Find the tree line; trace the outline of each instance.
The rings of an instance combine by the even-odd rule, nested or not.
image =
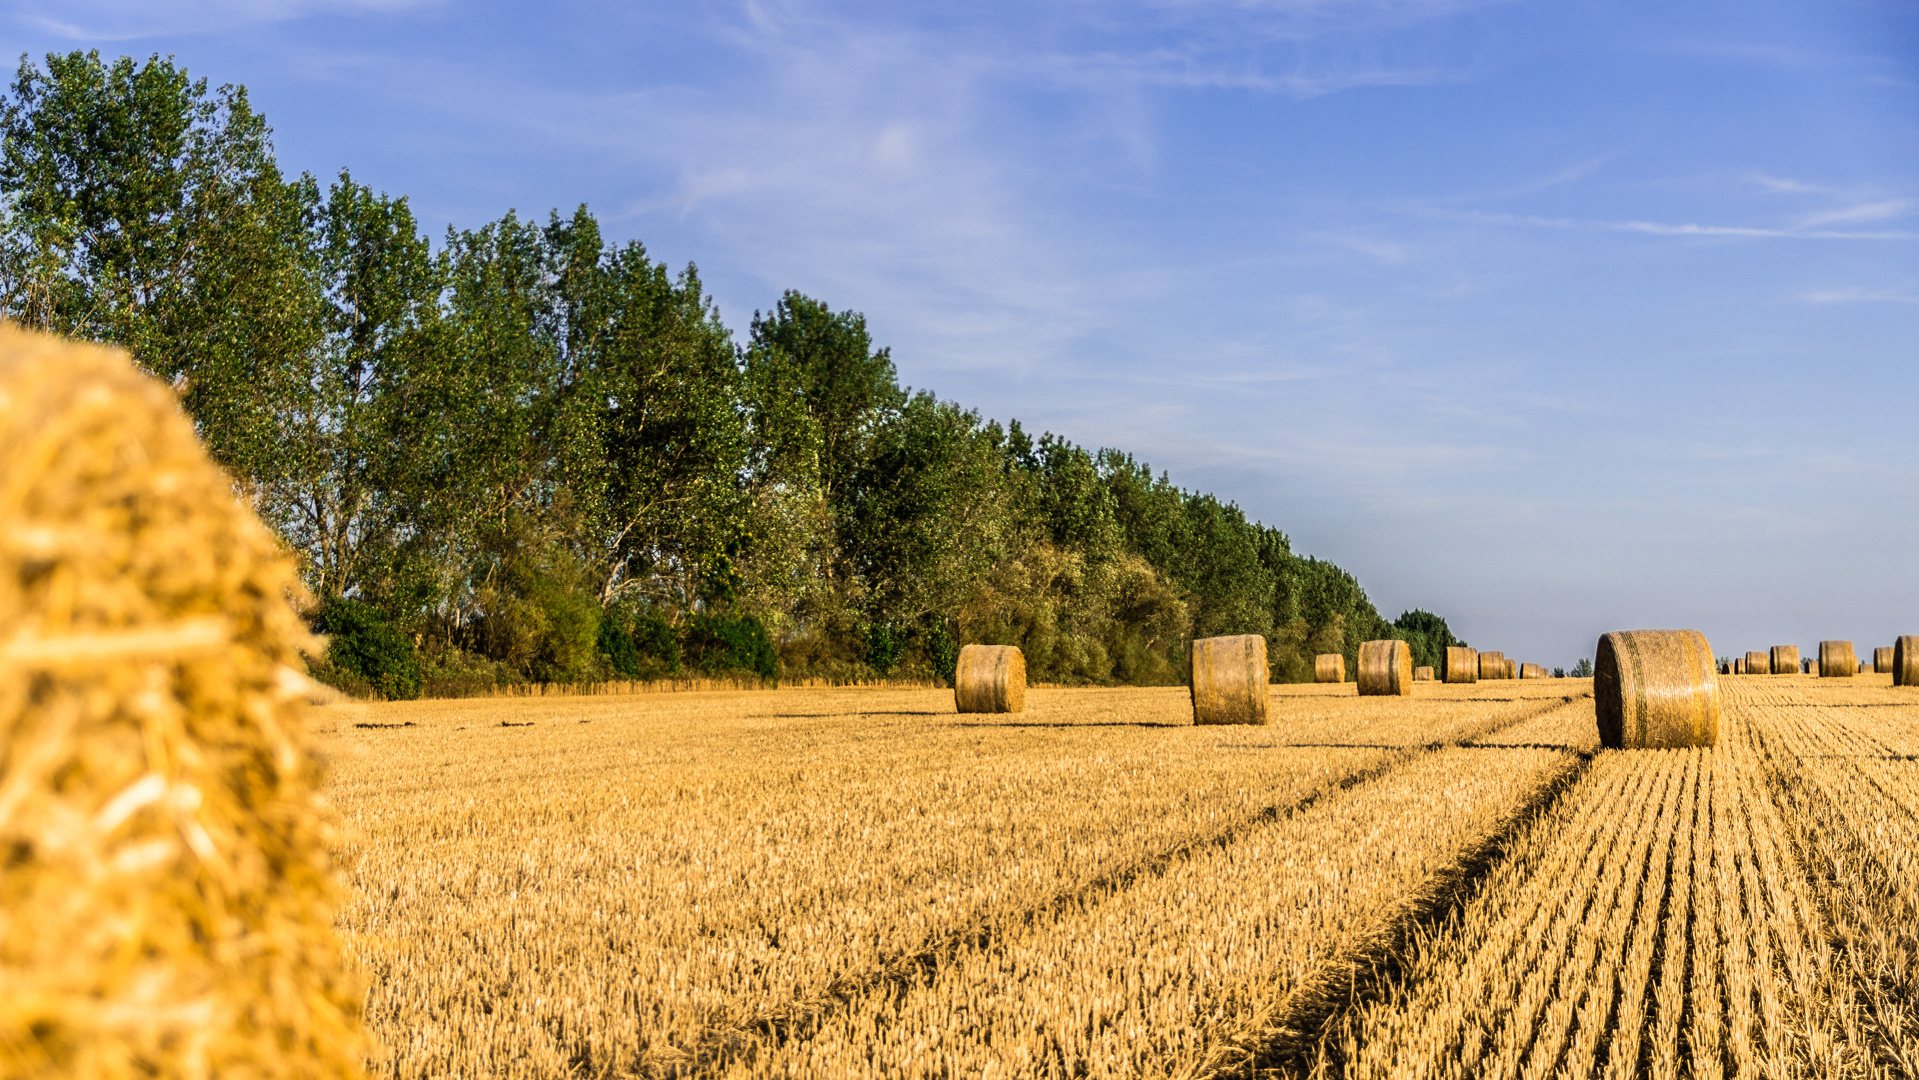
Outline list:
[[[1186,641],[1219,634],[1265,634],[1276,680],[1310,681],[1314,654],[1341,651],[1354,669],[1360,641],[1402,637],[1425,665],[1456,640],[1440,616],[1413,610],[1387,622],[1346,570],[1293,552],[1286,535],[1208,494],[1183,489],[1121,449],[1091,450],[905,387],[860,315],[790,291],[735,337],[690,265],[676,273],[636,242],[610,242],[586,207],[539,221],[506,216],[431,243],[406,203],[341,175],[328,184],[278,170],[267,125],[239,86],[211,88],[172,61],[72,53],[23,62],[0,110],[0,316],[125,349],[169,383],[239,491],[294,552],[312,595],[311,620],[334,641],[314,670],[337,684],[393,697],[476,692],[504,684],[661,677],[683,671],[754,673],[763,678],[949,678],[961,643],[1019,644],[1035,681],[1150,684],[1182,682]]]

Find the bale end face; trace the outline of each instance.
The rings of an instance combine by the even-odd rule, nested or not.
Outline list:
[[[956,708],[959,713],[1018,713],[1023,711],[1026,688],[1026,672],[1022,652],[1017,646],[994,646],[973,644],[962,647],[955,669],[955,692]]]
[[[1383,640],[1363,643],[1359,654],[1358,694],[1365,696],[1406,696],[1411,694],[1413,678],[1411,649],[1407,642],[1398,640]]]
[[[1453,684],[1467,684],[1476,683],[1479,677],[1479,662],[1477,650],[1462,645],[1445,649],[1443,680]]]
[[[1343,683],[1345,679],[1345,657],[1341,654],[1320,654],[1315,657],[1315,683]]]
[[[1821,642],[1819,646],[1818,659],[1818,672],[1823,677],[1852,677],[1857,673],[1859,664],[1855,655],[1853,643],[1849,641],[1830,640]]]
[[[1703,747],[1716,745],[1721,707],[1712,649],[1703,634],[1690,630],[1640,630],[1609,633],[1601,637],[1596,650],[1594,694],[1600,739],[1604,747],[1637,749]]]
[[[1919,686],[1919,636],[1902,636],[1896,639],[1893,649],[1892,675],[1894,686]]]
[[[1195,724],[1264,724],[1268,722],[1268,695],[1269,677],[1265,639],[1259,635],[1240,635],[1194,640],[1189,647],[1189,682]]]

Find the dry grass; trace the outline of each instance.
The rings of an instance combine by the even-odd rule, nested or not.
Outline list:
[[[1294,817],[1295,808],[1434,753],[1560,706],[1581,684],[1510,684],[1511,694],[1427,683],[1417,701],[1356,697],[1350,684],[1275,688],[1267,727],[1193,727],[1185,690],[1033,690],[1017,717],[958,716],[944,691],[791,691],[350,705],[323,710],[332,734],[335,799],[361,836],[346,854],[356,897],[344,920],[348,943],[374,980],[368,1015],[392,1051],[378,1070],[392,1076],[703,1072],[770,1056],[802,1032],[894,991],[984,942],[1020,938],[1069,909],[1127,894],[1205,852],[1236,850],[1244,838]],[[1508,774],[1471,782],[1519,783]]]

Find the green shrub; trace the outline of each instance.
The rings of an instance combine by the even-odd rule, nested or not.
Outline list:
[[[418,662],[410,641],[378,607],[351,599],[334,596],[323,603],[316,619],[316,630],[330,637],[326,658],[328,664],[362,679],[389,699],[402,700],[420,697],[422,682]]]
[[[688,619],[682,631],[681,642],[685,658],[693,666],[706,672],[748,671],[770,681],[777,677],[777,657],[770,636],[762,623],[752,616],[729,616],[702,614]]]

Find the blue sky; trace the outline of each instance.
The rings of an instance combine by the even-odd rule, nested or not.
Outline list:
[[[1607,629],[1684,625],[1705,631],[1720,653],[1845,637],[1867,650],[1919,625],[1919,56],[1919,10],[1894,2],[1152,2],[497,4],[410,0],[13,0],[0,4],[0,31],[13,56],[76,48],[173,56],[214,83],[242,82],[274,126],[281,165],[408,195],[431,231],[589,203],[614,238],[639,240],[674,266],[695,261],[735,331],[789,287],[864,313],[910,385],[1090,446],[1119,446],[1289,532],[1296,548],[1351,568],[1388,617],[1415,605],[1441,612],[1473,644],[1549,664],[1571,664]]]

